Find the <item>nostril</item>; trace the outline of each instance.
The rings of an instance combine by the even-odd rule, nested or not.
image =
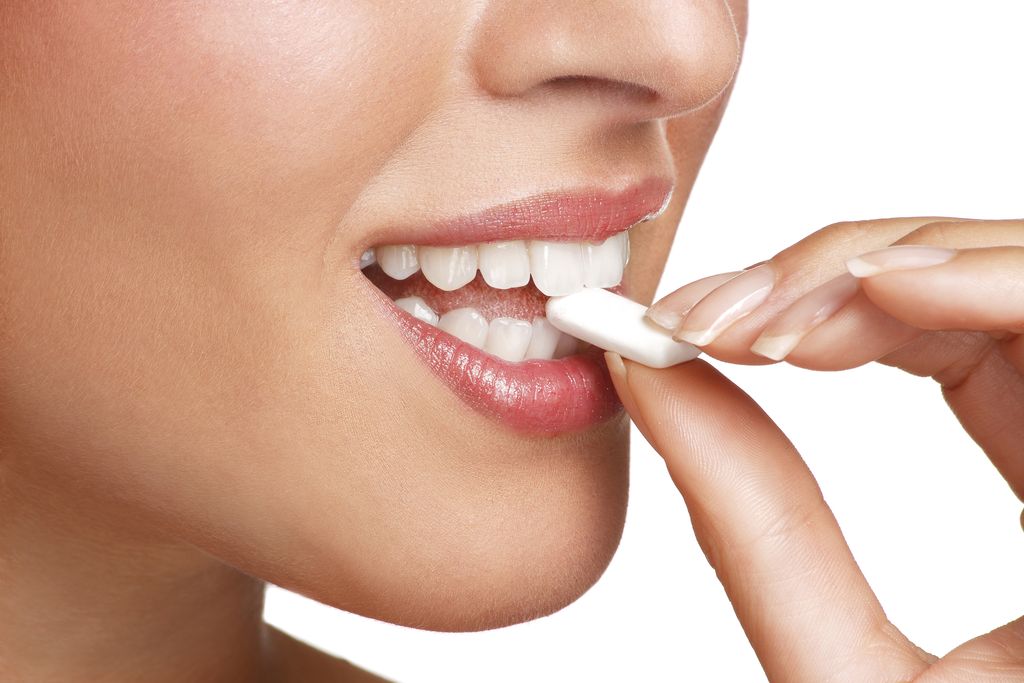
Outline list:
[[[649,104],[656,102],[659,98],[659,94],[652,88],[637,83],[595,76],[575,75],[564,75],[548,79],[542,84],[558,91],[581,95],[612,96],[638,103]]]

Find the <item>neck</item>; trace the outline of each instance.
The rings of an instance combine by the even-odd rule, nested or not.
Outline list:
[[[103,501],[87,503],[68,491],[59,491],[0,470],[0,680],[30,680],[36,682],[91,680],[118,683],[125,681],[260,681],[268,648],[262,617],[263,585],[190,546],[159,537],[152,529],[125,524],[126,515],[103,509]]]

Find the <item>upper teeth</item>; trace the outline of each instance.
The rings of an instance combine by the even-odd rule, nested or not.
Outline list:
[[[375,257],[384,273],[395,279],[406,279],[420,270],[428,281],[441,290],[450,291],[460,288],[473,280],[478,269],[489,286],[499,289],[507,289],[526,285],[532,275],[535,286],[546,296],[568,295],[587,287],[608,288],[620,283],[629,253],[628,233],[621,232],[598,244],[582,242],[557,242],[541,240],[496,242],[477,245],[446,247],[395,245],[377,247]],[[373,262],[374,254],[367,252],[360,261],[363,266]]]
[[[525,241],[507,241],[483,244],[478,247],[478,264],[483,278],[491,287],[502,289],[524,286],[529,282],[531,274],[531,267],[528,247]]]

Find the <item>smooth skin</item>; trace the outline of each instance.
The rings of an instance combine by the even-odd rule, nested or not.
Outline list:
[[[0,595],[0,680],[32,682],[373,680],[369,675],[268,628],[260,620],[264,581],[277,583],[339,608],[402,624],[442,630],[485,629],[545,615],[573,601],[600,577],[618,543],[625,512],[628,465],[625,420],[554,439],[523,438],[468,410],[441,385],[365,298],[354,263],[377,230],[390,224],[420,225],[537,192],[628,183],[651,173],[675,175],[678,190],[663,218],[636,231],[627,283],[637,299],[651,298],[690,189],[722,115],[745,31],[746,3],[740,0],[587,1],[187,0],[155,2],[0,1]],[[666,391],[634,416],[658,424],[656,410],[711,404],[704,430],[658,440],[691,503],[727,488],[677,464],[713,452],[736,464],[746,452],[722,427],[740,415],[776,440],[779,468],[814,489],[784,441],[744,398],[711,374]],[[802,622],[760,620],[733,566],[730,592],[773,678],[819,680],[814,648],[772,653]],[[838,563],[818,581],[793,584],[842,625],[845,612],[815,591],[828,584],[856,594],[864,585],[848,564]],[[759,313],[731,329],[708,351],[739,362],[756,361],[735,338]],[[914,651],[883,639],[894,672],[916,672]],[[835,362],[828,352],[811,353],[825,326],[792,356],[794,363]],[[912,331],[876,312],[873,338]],[[825,524],[820,543],[842,556],[840,538]],[[788,515],[770,514],[764,521],[786,537]],[[654,378],[706,372],[699,363]],[[646,374],[629,372],[644,397]],[[878,614],[868,603],[861,613],[867,625]],[[976,407],[978,432],[989,412]]]
[[[702,360],[663,370],[653,370],[608,354],[616,386],[638,428],[664,458],[671,477],[685,499],[700,544],[719,577],[770,681],[784,682],[937,683],[1024,681],[1024,618],[996,628],[938,658],[918,648],[890,622],[855,561],[809,469],[779,428],[750,397]],[[703,349],[711,356],[734,363],[759,364],[767,361],[749,350],[758,337],[793,306],[846,271],[865,273],[863,262],[874,264],[874,273],[859,277],[855,295],[804,337],[788,356],[789,363],[816,370],[843,370],[874,360],[913,374],[934,377],[956,418],[985,452],[1019,499],[1024,493],[1024,222],[912,218],[836,224],[817,232],[768,260],[775,273],[774,289],[762,303],[732,324]],[[688,318],[710,319],[730,303],[714,298],[731,279],[710,290],[700,280],[670,294],[654,309],[675,308],[684,329]],[[928,246],[926,250],[888,249],[891,245]]]
[[[628,428],[624,415],[581,433],[536,437],[515,432],[467,407],[429,369],[380,311],[357,260],[389,226],[417,229],[539,193],[623,189],[651,177],[675,178],[676,190],[666,214],[636,231],[626,285],[641,299],[653,294],[689,192],[719,123],[740,58],[747,6],[745,0],[159,0],[1,0],[0,22],[0,680],[26,683],[347,680],[355,669],[289,639],[261,622],[263,586],[271,582],[341,609],[398,624],[450,632],[493,628],[550,614],[579,598],[604,572],[621,538],[628,490]]]

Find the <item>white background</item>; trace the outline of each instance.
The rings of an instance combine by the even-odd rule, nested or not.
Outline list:
[[[912,215],[1024,218],[1024,3],[1019,0],[778,0],[753,4],[746,55],[732,103],[696,187],[663,281],[662,294],[698,276],[740,268],[761,260],[820,227],[839,220]],[[745,368],[729,366],[723,370],[761,403],[803,451],[865,572],[893,621],[922,646],[937,654],[1024,613],[1024,535],[1017,519],[1022,507],[947,410],[934,383],[875,365],[839,374],[817,374],[784,366]],[[720,588],[696,544],[681,501],[655,452],[634,432],[631,503],[621,547],[604,577],[579,601],[551,617],[505,629],[475,634],[438,634],[402,628],[347,614],[272,588],[268,595],[266,619],[296,636],[390,678],[403,682],[558,681],[760,681],[764,678]]]

